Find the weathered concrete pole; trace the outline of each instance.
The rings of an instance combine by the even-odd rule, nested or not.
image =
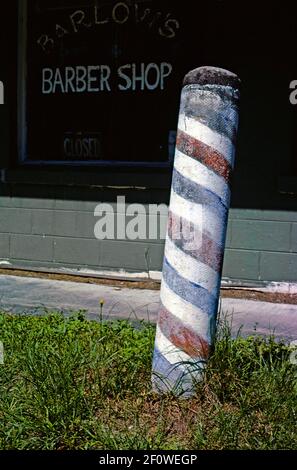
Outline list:
[[[190,72],[185,76],[181,99],[169,213],[169,217],[162,275],[161,300],[155,343],[152,381],[154,390],[160,393],[170,391],[176,394],[191,395],[207,359],[215,330],[230,196],[230,178],[234,162],[235,144],[238,122],[239,78],[229,71],[213,67],[201,67]]]

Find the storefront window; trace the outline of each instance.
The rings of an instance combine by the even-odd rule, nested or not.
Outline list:
[[[20,70],[23,107],[21,115],[21,158],[23,162],[47,163],[96,163],[169,164],[173,156],[181,82],[186,69],[184,48],[186,29],[181,12],[181,7],[174,7],[170,1],[101,1],[79,0],[64,1],[44,0],[20,1],[21,14],[20,43],[22,49]]]

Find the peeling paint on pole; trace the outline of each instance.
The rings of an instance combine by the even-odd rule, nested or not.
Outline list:
[[[0,105],[4,104],[4,86],[2,81],[0,81]]]
[[[195,384],[201,377],[201,373],[208,357],[215,329],[230,197],[230,179],[234,163],[235,145],[238,122],[239,78],[231,72],[213,67],[201,67],[186,74],[182,91],[172,183],[168,225],[161,285],[161,301],[155,343],[152,381],[154,390],[160,393],[170,391],[178,395],[183,394],[188,397],[193,393]],[[194,242],[189,244],[189,237],[185,238],[183,226],[190,227]]]

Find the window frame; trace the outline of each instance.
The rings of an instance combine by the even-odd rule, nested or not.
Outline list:
[[[40,168],[53,167],[100,167],[114,169],[121,167],[123,168],[132,167],[136,169],[139,168],[172,170],[174,154],[168,156],[168,160],[164,162],[131,161],[111,160],[64,160],[37,160],[30,160],[27,155],[28,143],[27,134],[28,130],[27,113],[27,51],[27,38],[28,40],[27,30],[28,0],[18,0],[18,48],[17,67],[18,71],[17,82],[17,99],[18,103],[17,118],[17,159],[19,166],[26,167],[36,167]]]

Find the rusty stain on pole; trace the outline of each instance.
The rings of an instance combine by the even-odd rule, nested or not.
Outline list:
[[[152,382],[154,391],[161,393],[170,391],[178,395],[190,396],[194,393],[195,382],[201,378],[201,373],[208,357],[215,329],[229,206],[230,202],[230,178],[234,163],[235,145],[238,123],[238,107],[240,80],[235,74],[223,69],[212,67],[201,67],[188,73],[184,80],[184,86],[182,90],[171,193],[168,224],[162,275],[161,294],[161,303],[158,320],[154,352]]]

